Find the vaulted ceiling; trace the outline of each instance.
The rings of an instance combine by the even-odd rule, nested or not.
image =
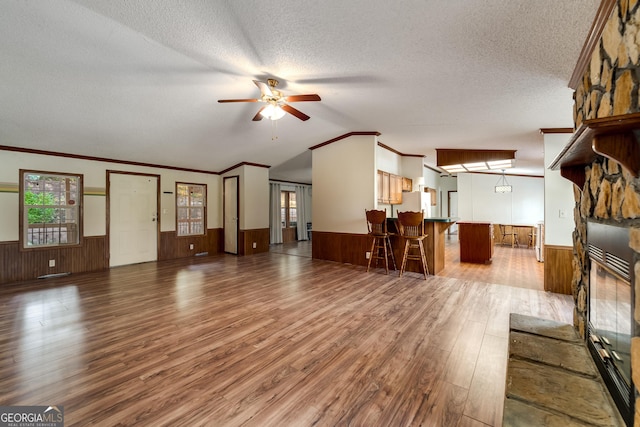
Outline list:
[[[0,144],[220,172],[242,161],[269,165],[272,178],[310,182],[310,147],[351,131],[379,131],[381,142],[404,154],[424,154],[426,164],[435,165],[435,148],[517,149],[516,172],[530,174],[543,174],[541,128],[572,127],[572,91],[567,85],[599,5],[599,0],[411,0],[396,2],[385,0],[270,1],[174,0],[49,0],[45,1],[3,0],[0,18]],[[219,104],[218,99],[259,97],[259,91],[252,81],[276,77],[285,95],[318,93],[323,101],[298,103],[294,106],[312,118],[303,122],[290,115],[276,122],[251,120],[260,106],[254,103]]]

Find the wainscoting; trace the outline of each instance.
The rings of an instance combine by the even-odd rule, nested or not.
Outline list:
[[[282,243],[289,243],[297,241],[297,237],[296,228],[292,227],[287,227],[289,228],[282,228]]]
[[[34,279],[41,276],[51,274],[86,272],[104,270],[109,268],[107,236],[91,236],[83,238],[82,245],[78,247],[39,249],[20,251],[19,241],[0,242],[0,284],[10,283]],[[206,252],[210,255],[218,254],[224,251],[223,228],[207,229],[206,236],[177,237],[174,231],[160,233],[158,256],[158,260],[165,260],[190,257],[200,253]],[[266,245],[261,239],[258,248],[265,246],[268,251],[269,233],[267,228],[266,235]],[[49,260],[55,260],[55,267],[49,267]],[[194,249],[190,250],[190,244],[194,244]],[[255,253],[258,249],[250,249]]]
[[[197,254],[206,252],[210,255],[221,253],[224,251],[223,228],[217,228],[215,229],[208,229],[206,236],[198,236],[176,237],[176,231],[162,232],[160,236],[159,253],[159,260],[164,260],[189,257]],[[194,248],[190,249],[190,244],[194,244]]]
[[[33,279],[47,274],[74,273],[102,270],[108,268],[108,262],[106,244],[106,236],[83,237],[82,246],[65,248],[36,249],[24,251],[20,251],[20,245],[18,241],[0,242],[0,284],[9,283]],[[49,267],[49,260],[55,260],[55,267]]]
[[[545,245],[544,250],[544,290],[561,294],[572,295],[571,285],[573,274],[572,266],[573,260],[573,247],[561,246]]]
[[[313,231],[312,257],[315,259],[320,259],[350,264],[366,266],[368,261],[365,256],[366,252],[371,250],[371,237],[367,234],[337,233]]]
[[[260,229],[240,230],[238,246],[238,255],[250,255],[258,253],[269,252],[270,232],[269,228],[264,229]],[[254,242],[256,247],[253,247]]]

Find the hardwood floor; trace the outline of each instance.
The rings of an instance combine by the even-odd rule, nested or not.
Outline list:
[[[501,422],[506,365],[509,312],[517,312],[571,323],[573,304],[570,297],[532,289],[433,275],[425,281],[420,274],[408,272],[401,278],[376,271],[365,273],[366,268],[310,259],[301,247],[242,257],[224,255],[118,267],[102,273],[87,273],[0,287],[0,405],[64,405],[66,426],[160,425],[253,426],[498,426]]]
[[[498,284],[540,290],[544,290],[544,264],[536,260],[534,248],[496,245],[492,263],[488,264],[460,263],[459,243],[456,234],[445,237],[445,269],[437,274],[440,276],[489,283]],[[277,245],[273,245],[269,248],[271,252],[307,257],[311,257],[311,241],[301,241]]]
[[[519,247],[503,246],[498,244],[494,245],[494,253],[491,264],[461,263],[457,235],[451,235],[445,239],[445,269],[438,274],[447,277],[526,288],[544,291],[544,263],[538,262],[535,257],[535,249],[523,246]]]

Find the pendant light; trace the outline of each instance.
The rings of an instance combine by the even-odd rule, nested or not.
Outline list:
[[[512,191],[512,187],[507,181],[505,175],[505,171],[506,170],[502,169],[502,175],[498,181],[495,187],[495,192],[498,193],[511,193]]]

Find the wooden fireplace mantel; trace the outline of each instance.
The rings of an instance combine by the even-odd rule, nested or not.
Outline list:
[[[593,162],[600,154],[619,163],[636,178],[640,175],[640,143],[633,131],[640,131],[640,113],[623,115],[587,120],[578,128],[569,142],[549,166],[553,170],[560,170],[563,177],[570,180],[582,190],[586,180],[585,167]]]

